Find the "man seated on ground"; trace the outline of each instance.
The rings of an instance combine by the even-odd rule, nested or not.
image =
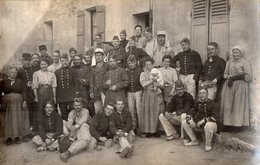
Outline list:
[[[185,120],[186,116],[186,114],[192,107],[194,103],[192,95],[185,91],[184,90],[184,85],[181,80],[177,80],[175,83],[175,94],[172,98],[170,102],[166,107],[166,111],[165,112],[160,114],[159,117],[160,122],[161,122],[165,132],[167,136],[166,140],[168,141],[173,140],[179,138],[179,134],[178,133],[173,125],[180,126],[182,121]],[[181,136],[182,136],[183,139],[183,133]]]
[[[64,133],[65,135],[69,135],[72,142],[68,150],[60,154],[60,157],[62,161],[67,162],[67,161],[71,156],[76,154],[80,152],[89,146],[91,139],[91,135],[89,129],[89,125],[88,123],[90,119],[89,111],[87,109],[83,108],[82,98],[75,98],[74,101],[74,108],[75,109],[70,112],[68,117],[68,121],[63,121],[64,129]]]
[[[96,141],[102,144],[106,144],[104,145],[111,148],[112,142],[113,135],[110,132],[109,127],[110,117],[112,113],[113,113],[115,108],[113,103],[108,103],[104,110],[105,111],[101,111],[94,116],[91,122],[90,127],[90,132],[92,136],[96,139]]]
[[[186,120],[182,121],[182,126],[185,131],[190,139],[191,140],[185,139],[183,140],[185,146],[189,146],[198,145],[199,143],[194,133],[194,129],[197,128],[203,128],[205,132],[205,150],[208,151],[212,150],[211,143],[213,136],[213,134],[217,132],[217,123],[219,120],[219,109],[217,104],[213,101],[209,99],[208,98],[208,93],[207,89],[203,88],[200,88],[199,91],[198,96],[199,100],[194,104],[193,108],[187,115]]]
[[[119,141],[120,147],[120,148],[118,151],[119,154],[120,152],[120,157],[122,158],[127,157],[131,157],[134,148],[132,144],[134,139],[135,135],[132,129],[132,120],[131,113],[127,110],[125,108],[123,100],[124,99],[118,98],[116,100],[116,111],[111,115],[110,126],[110,130],[111,132],[114,136],[114,141]]]
[[[57,149],[58,145],[58,143],[56,139],[62,134],[63,130],[63,125],[61,117],[55,110],[54,112],[54,104],[52,101],[48,101],[44,109],[45,110],[45,114],[42,118],[39,124],[38,129],[38,135],[34,136],[32,140],[32,142],[38,146],[37,151],[39,152],[47,150],[53,151]]]

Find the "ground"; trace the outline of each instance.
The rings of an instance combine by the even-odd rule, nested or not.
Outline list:
[[[107,148],[103,147],[101,151],[85,151],[69,159],[67,164],[72,165],[87,165],[85,164],[94,165],[110,165],[114,164],[127,165],[184,165],[188,164],[189,165],[260,165],[260,152],[256,152],[253,156],[251,153],[238,151],[229,150],[215,145],[213,150],[209,152],[205,152],[203,142],[201,142],[200,146],[187,147],[183,146],[182,140],[180,139],[168,142],[164,140],[164,137],[158,138],[147,138],[145,139],[137,137],[134,143],[135,149],[133,156],[127,159],[122,159],[115,153],[118,147],[116,144],[111,148]],[[66,164],[60,160],[58,151],[54,152],[37,152],[35,146],[30,142],[29,142],[18,145],[7,146],[2,143],[0,146],[2,152],[0,156],[5,157],[0,164],[7,165],[51,165],[49,164],[62,165]],[[260,136],[256,133],[250,132],[245,132],[238,134],[233,134],[223,133],[223,136],[234,136],[246,141],[253,143],[258,149],[260,146],[258,140]]]

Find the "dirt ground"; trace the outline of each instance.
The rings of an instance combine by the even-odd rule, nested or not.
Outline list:
[[[70,158],[67,163],[71,165],[115,165],[165,165],[228,165],[260,165],[260,152],[257,152],[253,155],[249,153],[239,151],[229,150],[215,145],[213,150],[209,152],[205,152],[203,142],[198,146],[187,147],[183,145],[182,140],[180,139],[168,142],[164,140],[163,137],[159,138],[147,138],[145,139],[137,137],[134,143],[135,149],[132,157],[127,159],[121,159],[116,152],[118,145],[115,145],[111,148],[107,148],[103,147],[101,151],[85,151]],[[50,164],[61,165],[66,164],[60,160],[58,151],[54,152],[45,152],[37,153],[35,146],[30,142],[8,146],[2,143],[0,144],[2,161],[0,159],[0,164],[7,165],[52,165]],[[252,135],[248,135],[253,142],[258,142],[260,136]]]

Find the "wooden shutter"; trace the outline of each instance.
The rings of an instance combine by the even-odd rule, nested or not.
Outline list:
[[[84,36],[85,28],[85,15],[84,10],[81,10],[77,12],[77,49],[78,53],[82,53],[80,54],[84,53],[84,38],[85,34]]]
[[[228,25],[229,19],[228,21],[229,9],[228,0],[211,0],[210,7],[209,35],[209,41],[213,41],[218,43],[219,45],[219,56],[225,59],[227,58],[226,55],[229,49]]]
[[[101,33],[104,40],[105,40],[105,7],[103,6],[96,6],[96,17],[95,19],[97,27],[96,30],[97,33]]]
[[[192,7],[192,33],[191,40],[192,48],[200,53],[202,59],[204,62],[207,56],[207,52],[208,36],[208,0],[193,0]]]

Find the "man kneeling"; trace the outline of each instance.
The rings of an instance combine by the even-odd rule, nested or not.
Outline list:
[[[68,121],[63,121],[64,125],[64,133],[65,135],[69,135],[72,142],[68,150],[60,154],[60,157],[62,161],[67,162],[67,161],[71,156],[76,154],[87,148],[90,143],[92,137],[91,136],[88,123],[90,119],[89,112],[87,109],[83,108],[82,99],[80,98],[75,98],[74,101],[74,108],[75,109],[70,112],[68,117]]]
[[[62,134],[63,130],[63,126],[62,119],[56,111],[54,111],[54,104],[52,101],[48,101],[44,109],[45,111],[45,115],[43,115],[38,127],[38,135],[34,136],[32,140],[32,142],[38,146],[37,151],[39,152],[47,150],[53,151],[57,149],[58,145],[57,138]]]
[[[207,89],[203,88],[202,87],[199,91],[198,95],[199,99],[194,105],[192,110],[187,114],[186,120],[182,121],[182,126],[185,131],[189,137],[191,141],[187,140],[189,139],[184,139],[184,145],[189,146],[198,145],[199,143],[194,133],[194,128],[204,128],[205,134],[205,150],[208,151],[212,150],[211,143],[213,136],[217,131],[217,124],[219,117],[219,110],[217,104],[208,98],[208,93]]]
[[[118,151],[119,154],[120,152],[120,157],[122,158],[127,157],[131,157],[134,147],[133,149],[132,143],[134,139],[135,135],[133,130],[131,113],[127,110],[125,108],[123,100],[121,98],[117,98],[116,101],[116,111],[111,115],[110,126],[110,130],[113,135],[114,135],[114,139],[115,141],[119,141],[120,147],[120,148]]]

